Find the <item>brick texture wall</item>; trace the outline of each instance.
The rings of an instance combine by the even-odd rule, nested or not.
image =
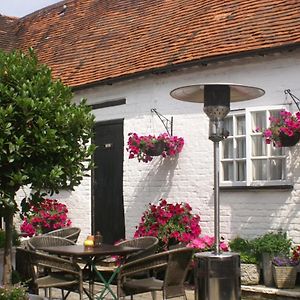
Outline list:
[[[153,75],[105,86],[103,85],[76,92],[76,100],[85,96],[90,104],[100,103],[104,101],[122,98],[126,98],[126,105],[93,110],[97,121],[103,121],[124,118],[124,143],[126,147],[128,133],[133,131],[142,134],[158,134],[164,131],[164,127],[156,115],[150,112],[153,107],[168,118],[174,116],[174,134],[185,138],[184,150],[175,159],[162,159],[158,157],[147,164],[128,159],[128,154],[124,148],[124,200],[127,238],[132,237],[142,213],[149,202],[157,203],[161,197],[171,202],[187,201],[201,217],[202,233],[213,235],[213,143],[208,140],[208,119],[204,113],[202,105],[173,100],[169,95],[171,90],[181,86],[206,82],[231,82],[261,87],[267,92],[264,96],[255,100],[231,104],[231,108],[234,109],[254,106],[282,104],[290,102],[284,95],[284,89],[290,89],[296,95],[300,96],[299,77],[300,52],[294,52],[240,59],[191,68],[167,74]],[[289,151],[289,166],[295,189],[291,191],[270,190],[266,191],[255,191],[221,192],[221,233],[224,238],[230,238],[238,234],[247,237],[253,237],[272,229],[285,229],[295,242],[300,243],[300,205],[299,156],[300,146],[297,145]],[[63,192],[56,197],[68,204],[73,224],[82,228],[81,241],[91,230],[91,187],[90,178],[86,178],[80,187],[71,193]],[[295,110],[295,105],[291,105],[291,109]]]

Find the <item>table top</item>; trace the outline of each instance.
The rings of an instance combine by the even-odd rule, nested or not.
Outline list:
[[[122,255],[127,255],[141,250],[141,248],[114,245],[104,244],[103,243],[97,247],[86,247],[83,245],[76,245],[60,246],[42,247],[38,250],[42,250],[52,254],[56,254],[61,255],[77,257],[89,257],[93,256],[95,257],[99,256]]]

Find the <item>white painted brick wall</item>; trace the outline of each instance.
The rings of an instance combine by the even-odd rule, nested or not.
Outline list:
[[[263,105],[271,105],[287,103],[283,91],[288,88],[296,95],[300,96],[299,76],[300,52],[294,51],[289,53],[235,60],[209,65],[205,67],[196,67],[162,75],[154,75],[110,85],[91,88],[77,92],[76,98],[86,97],[91,104],[114,99],[125,98],[128,104],[100,109],[94,111],[97,121],[124,118],[124,134],[126,147],[128,133],[133,131],[139,134],[158,134],[164,131],[164,127],[155,114],[151,114],[150,109],[154,108],[167,117],[174,116],[174,134],[185,138],[185,145],[181,154],[174,159],[155,158],[152,162],[147,164],[128,159],[128,153],[124,150],[124,200],[127,238],[132,237],[141,216],[149,202],[158,202],[160,198],[165,198],[169,201],[175,202],[188,201],[196,213],[200,213],[203,234],[213,234],[213,143],[208,140],[208,119],[202,111],[202,105],[173,100],[169,95],[171,90],[181,86],[206,82],[231,82],[261,87],[267,92],[264,96],[255,100],[231,104],[232,109]],[[294,191],[257,191],[221,192],[221,233],[226,239],[238,235],[252,237],[264,233],[270,229],[285,229],[295,242],[300,243],[300,179],[299,155],[300,147],[298,144],[290,153],[294,184]],[[73,224],[82,228],[82,240],[91,230],[91,206],[90,177],[72,193],[63,193],[57,196],[68,204]]]

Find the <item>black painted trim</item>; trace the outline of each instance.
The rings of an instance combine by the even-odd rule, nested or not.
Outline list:
[[[109,107],[122,105],[126,104],[126,99],[120,99],[116,100],[111,100],[96,104],[89,105],[93,108],[91,109],[99,109]]]
[[[275,190],[290,191],[294,189],[293,185],[266,185],[264,186],[228,186],[220,187],[220,191],[231,192],[250,191],[268,191]]]

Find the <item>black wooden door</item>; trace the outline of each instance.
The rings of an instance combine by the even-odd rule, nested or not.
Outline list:
[[[123,120],[115,120],[113,121],[97,123],[95,127],[95,136],[94,143],[96,144],[97,148],[94,155],[95,168],[93,172],[92,201],[92,227],[94,233],[99,230],[103,236],[103,241],[106,243],[112,243],[120,239],[125,237],[124,209],[123,202],[123,148],[124,144],[123,131]]]

